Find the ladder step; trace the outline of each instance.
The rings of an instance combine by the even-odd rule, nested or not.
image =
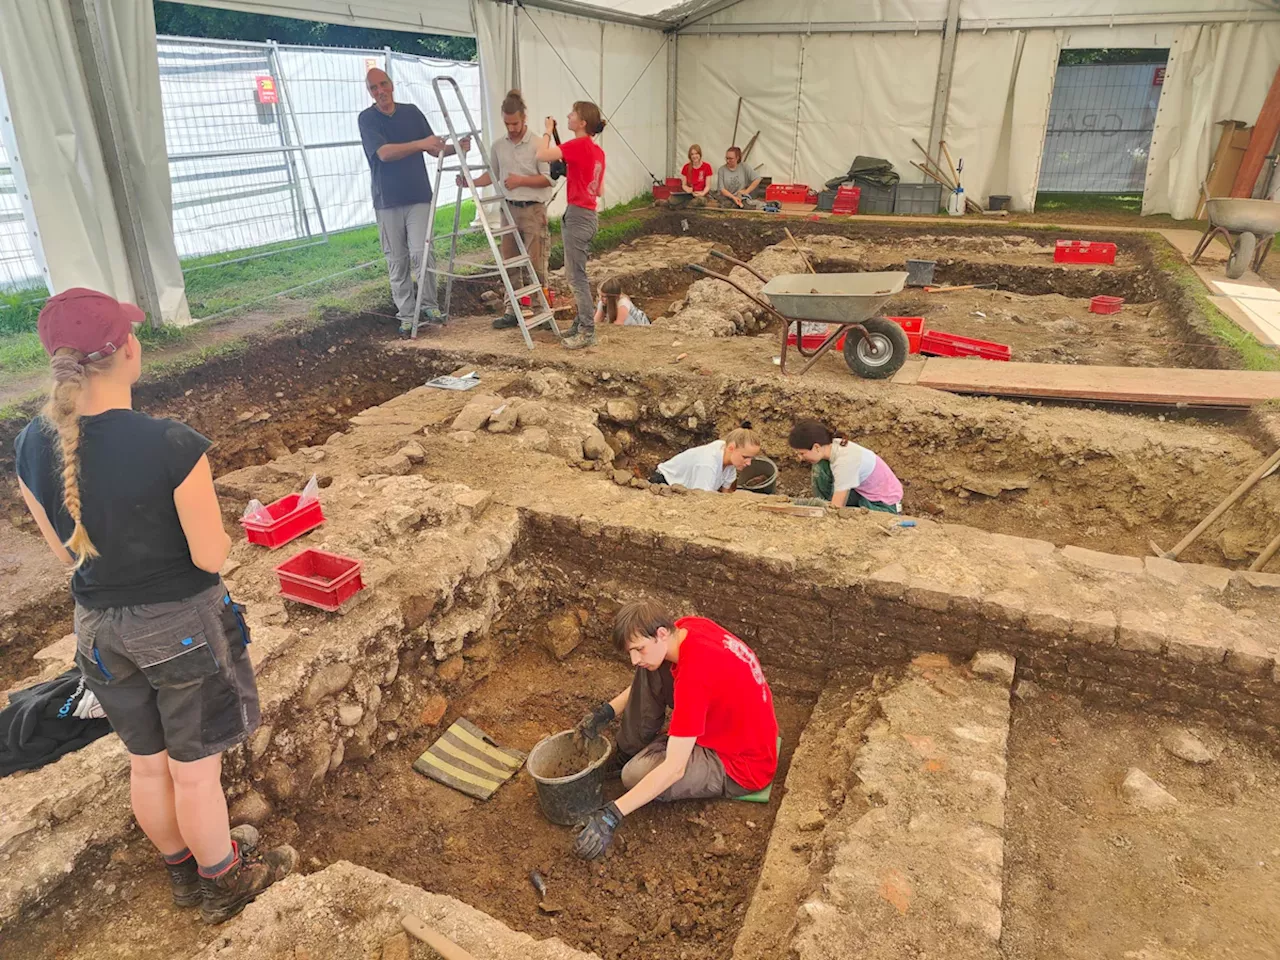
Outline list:
[[[504,199],[504,197],[501,193],[493,196],[480,198],[480,202],[484,204],[501,203]]]
[[[477,164],[467,165],[466,168],[471,171],[486,171],[490,168],[485,164]],[[457,166],[448,166],[442,168],[442,172],[462,172],[463,166],[459,165]]]
[[[532,329],[543,324],[551,322],[554,318],[554,313],[549,311],[524,320],[524,327],[527,329]]]
[[[540,284],[535,283],[531,285],[514,290],[514,295],[517,300],[522,297],[531,295],[541,290],[542,289]]]
[[[531,263],[529,256],[527,255],[518,255],[508,260],[502,261],[502,266],[504,270],[508,270],[514,267]]]

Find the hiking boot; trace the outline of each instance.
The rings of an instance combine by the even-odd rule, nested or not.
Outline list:
[[[574,350],[582,349],[587,347],[594,346],[597,342],[594,330],[587,331],[583,330],[579,330],[576,334],[569,336],[564,339],[563,344],[567,349]]]
[[[179,907],[193,907],[201,904],[203,896],[198,867],[194,855],[188,853],[187,858],[176,864],[162,860],[170,880],[173,903]]]
[[[200,877],[203,899],[201,910],[202,920],[209,924],[222,923],[241,912],[243,908],[274,883],[286,876],[295,868],[299,856],[291,846],[282,845],[267,852],[261,859],[244,859],[236,845],[237,859],[233,865],[215,878]]]
[[[436,325],[445,325],[447,317],[437,308],[433,307],[424,307],[422,311],[422,318],[424,322]]]
[[[188,852],[187,858],[177,863],[171,863],[161,858],[170,879],[174,905],[181,907],[191,907],[200,905],[203,898],[198,866],[194,856]],[[241,854],[252,854],[259,844],[260,832],[251,824],[243,824],[231,829],[230,834],[232,840]]]
[[[400,323],[398,331],[399,337],[402,339],[406,339],[411,337],[413,332],[413,323],[409,320],[405,320]]]
[[[562,333],[561,336],[562,340],[577,337],[582,329],[579,321],[576,317],[567,330]]]
[[[509,312],[502,316],[493,320],[492,325],[493,329],[508,329],[517,327],[519,322],[517,317],[513,314]]]

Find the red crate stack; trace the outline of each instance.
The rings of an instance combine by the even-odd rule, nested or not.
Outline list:
[[[1107,242],[1099,242],[1059,240],[1055,243],[1054,260],[1061,263],[1083,263],[1114,264],[1117,250],[1116,244]]]
[[[805,184],[770,184],[766,189],[766,200],[782,203],[793,203],[797,204],[812,203],[817,204],[817,195]]]
[[[831,213],[841,215],[855,215],[858,211],[861,190],[859,187],[841,186],[837,190]]]

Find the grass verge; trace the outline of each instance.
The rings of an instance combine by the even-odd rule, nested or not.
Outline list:
[[[1239,356],[1245,370],[1280,371],[1280,351],[1263,345],[1251,334],[1241,328],[1209,299],[1209,291],[1199,277],[1175,249],[1158,234],[1146,234],[1153,252],[1154,265],[1169,278],[1205,319],[1212,336],[1232,349]]]

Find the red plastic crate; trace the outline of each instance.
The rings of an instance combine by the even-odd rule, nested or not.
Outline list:
[[[548,305],[554,308],[555,302],[555,295],[553,290],[549,287],[545,287],[544,292]],[[524,296],[520,298],[519,303],[524,307],[532,307],[532,301],[531,296]]]
[[[831,212],[838,215],[857,215],[859,205],[861,188],[842,186],[837,188],[836,196],[834,200]]]
[[[817,194],[809,189],[808,185],[800,184],[771,184],[766,188],[765,201],[775,201],[781,203],[794,203],[798,204],[811,203],[817,203]]]
[[[325,520],[319,500],[314,500],[299,508],[300,494],[291,494],[268,505],[266,509],[273,519],[271,523],[263,523],[247,518],[242,518],[241,522],[246,532],[248,542],[266,546],[273,550],[318,527]]]
[[[921,352],[921,343],[924,330],[924,319],[920,317],[886,317],[902,326],[907,334],[910,354],[917,354]],[[805,350],[813,350],[820,346],[826,336],[825,334],[806,334],[801,339],[801,344]],[[844,335],[835,342],[834,349],[842,350],[844,345]],[[788,344],[793,346],[797,343],[795,334],[789,334],[787,340]]]
[[[660,185],[654,184],[651,189],[654,200],[668,200],[673,192],[673,188],[668,185]]]
[[[950,357],[969,357],[974,356],[989,360],[1006,361],[1011,360],[1011,349],[1008,345],[931,330],[923,332],[920,351],[927,355]]]
[[[1090,312],[1097,314],[1113,314],[1119,312],[1124,302],[1124,298],[1111,296],[1100,295],[1092,298],[1090,302]]]
[[[1068,263],[1087,263],[1114,264],[1117,250],[1115,243],[1059,240],[1055,245],[1054,258],[1055,262]]]
[[[306,549],[275,568],[280,584],[280,594],[286,598],[331,612],[337,611],[345,601],[363,589],[361,561],[315,549]]]
[[[679,177],[669,177],[665,179],[665,185],[674,192],[678,192],[683,190],[683,180]]]

